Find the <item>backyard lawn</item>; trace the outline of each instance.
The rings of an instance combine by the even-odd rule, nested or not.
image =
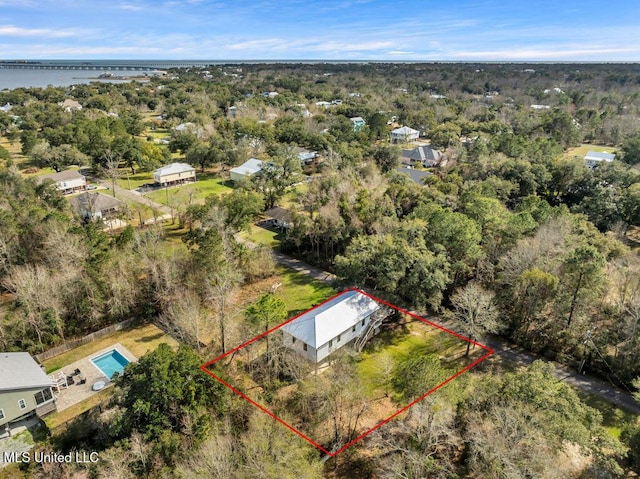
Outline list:
[[[230,181],[207,173],[197,173],[197,182],[184,185],[157,190],[144,195],[155,201],[170,206],[175,206],[181,204],[185,205],[189,203],[190,197],[193,202],[197,204],[203,204],[206,197],[213,194],[225,194],[231,192],[233,188]]]
[[[277,248],[280,243],[280,233],[276,231],[268,229],[252,224],[250,227],[249,231],[244,231],[240,233],[241,237],[250,241],[256,244],[260,244],[268,246],[272,248]]]
[[[600,146],[588,144],[583,144],[580,146],[568,149],[565,155],[566,158],[578,157],[582,158],[586,155],[588,151],[601,152],[612,153],[616,153],[617,149],[613,147]]]
[[[287,306],[290,315],[308,310],[315,305],[320,303],[337,293],[335,289],[325,283],[314,279],[305,274],[282,267],[278,267],[278,271],[279,281],[283,284],[277,289],[275,294],[283,300]]]
[[[115,343],[120,343],[124,346],[134,355],[138,358],[147,352],[153,350],[161,343],[165,342],[177,349],[177,342],[163,331],[153,324],[144,325],[121,331],[115,332],[112,334],[76,348],[47,360],[43,361],[43,365],[46,369],[46,373],[48,374],[76,361],[88,356]]]

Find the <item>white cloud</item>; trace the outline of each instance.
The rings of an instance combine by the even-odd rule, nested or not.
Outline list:
[[[0,25],[0,36],[17,37],[38,37],[57,38],[61,38],[77,36],[78,32],[69,30],[45,29],[35,29],[18,27],[11,25]]]

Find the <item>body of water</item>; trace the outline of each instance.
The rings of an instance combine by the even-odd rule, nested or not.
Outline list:
[[[113,72],[115,77],[108,79],[95,79],[104,71],[93,70],[29,69],[0,68],[0,90],[5,89],[12,89],[22,87],[28,87],[67,86],[75,84],[85,84],[95,81],[120,82],[129,80],[117,80],[117,76],[137,77],[149,72],[141,71],[131,71]]]

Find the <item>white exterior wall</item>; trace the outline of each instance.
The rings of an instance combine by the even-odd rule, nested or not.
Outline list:
[[[195,171],[185,171],[183,172],[169,174],[160,176],[159,174],[154,174],[154,181],[157,183],[162,184],[188,180],[193,179],[194,181],[196,176]]]
[[[419,133],[407,133],[409,134],[401,133],[391,133],[391,135],[392,141],[397,142],[407,142],[413,140],[418,139],[419,135]]]
[[[84,177],[65,181],[56,181],[56,190],[63,191],[79,189],[84,189],[86,186],[86,179]]]
[[[235,182],[243,180],[243,179],[248,176],[246,175],[232,171],[230,171],[230,179]]]
[[[326,359],[330,354],[355,340],[368,325],[370,321],[370,317],[364,318],[364,326],[361,319],[355,326],[355,332],[352,326],[340,334],[340,341],[337,340],[337,336],[331,340],[332,344],[330,347],[328,342],[320,346],[317,350],[310,345],[307,345],[307,351],[304,350],[304,343],[298,339],[294,339],[292,335],[283,330],[284,345],[294,350],[305,357],[310,361],[314,363],[319,363]]]
[[[307,351],[304,350],[304,343],[300,340],[295,338],[291,335],[285,331],[283,331],[283,341],[284,345],[294,350],[315,364],[317,361],[317,351],[312,346],[307,344]]]

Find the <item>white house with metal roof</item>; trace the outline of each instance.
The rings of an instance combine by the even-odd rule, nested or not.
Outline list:
[[[241,165],[230,170],[230,176],[231,180],[235,182],[240,181],[245,178],[253,176],[261,171],[264,163],[260,160],[253,158],[251,158]]]
[[[391,131],[391,139],[392,143],[404,143],[416,140],[419,138],[419,131],[406,126],[402,126],[404,127],[397,128]]]
[[[37,181],[42,182],[45,180],[51,180],[56,184],[56,189],[64,194],[69,194],[86,190],[86,177],[82,175],[76,170],[67,170],[56,173],[39,176]]]
[[[614,160],[616,155],[612,153],[600,152],[588,151],[584,158],[585,163],[588,168],[593,168],[603,162],[610,162]]]
[[[306,357],[310,361],[317,364],[323,361],[333,352],[349,344],[353,344],[357,350],[361,350],[367,340],[377,333],[383,320],[387,315],[388,309],[370,297],[356,290],[349,290],[337,296],[282,326],[284,345]]]
[[[194,167],[185,163],[172,163],[154,171],[154,182],[159,185],[164,186],[168,185],[181,184],[188,182],[196,182],[196,171]]]
[[[56,410],[55,399],[51,388],[52,384],[51,380],[44,371],[27,352],[2,352],[0,356],[0,433],[10,427],[11,423],[24,419],[35,414],[43,416]]]

